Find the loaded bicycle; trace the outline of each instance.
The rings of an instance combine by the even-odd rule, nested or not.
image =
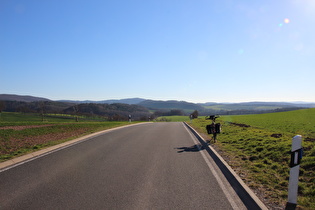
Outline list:
[[[219,123],[215,123],[215,120],[221,116],[218,115],[209,115],[211,116],[206,116],[205,120],[212,120],[212,123],[206,126],[207,132],[208,134],[212,134],[213,136],[212,138],[214,142],[216,142],[217,136],[217,134],[221,133],[221,124]]]

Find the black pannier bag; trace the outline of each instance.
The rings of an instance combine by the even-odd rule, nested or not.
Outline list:
[[[216,124],[215,125],[215,132],[217,133],[221,133],[221,125],[222,124],[218,123]]]
[[[209,134],[214,134],[215,132],[215,125],[213,124],[208,125],[206,127],[208,135]]]

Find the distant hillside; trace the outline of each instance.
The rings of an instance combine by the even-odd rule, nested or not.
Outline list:
[[[130,105],[134,104],[138,104],[146,100],[147,99],[137,98],[130,98],[126,99],[112,100],[105,100],[101,102],[103,103],[112,104],[117,103],[130,104]]]
[[[0,94],[0,101],[6,102],[6,109],[15,110],[25,110],[25,107],[32,110],[37,106],[41,106],[38,104],[27,104],[7,103],[11,101],[22,102],[29,102],[50,101],[50,104],[46,103],[46,107],[51,107],[51,110],[61,111],[75,104],[122,104],[137,105],[145,107],[151,110],[158,111],[167,112],[179,110],[184,114],[190,114],[193,110],[198,110],[199,115],[219,114],[223,115],[246,114],[253,114],[286,111],[307,108],[315,108],[315,103],[297,102],[257,102],[235,103],[218,103],[212,102],[195,104],[184,101],[168,100],[169,101],[154,100],[148,100],[141,98],[131,98],[116,100],[109,100],[95,101],[87,100],[83,101],[63,100],[55,101],[45,98],[30,96],[24,96],[9,94]],[[57,101],[59,104],[52,103]]]
[[[229,111],[242,110],[261,111],[265,110],[265,111],[269,110],[284,109],[288,109],[293,108],[291,109],[298,108],[313,108],[315,107],[315,103],[305,103],[301,102],[299,103],[279,102],[254,102],[234,103],[219,103],[207,102],[209,103],[199,104],[200,105],[207,109],[211,109],[219,111]]]
[[[151,114],[147,108],[137,105],[132,105],[120,103],[109,104],[91,103],[81,103],[83,104],[78,104],[67,108],[67,109],[63,110],[63,113],[72,114],[74,113],[74,110],[77,110],[79,114],[87,116],[92,116],[96,115],[101,116],[105,116],[109,119],[116,120],[127,120],[129,115],[131,115],[133,119],[148,119],[152,115]]]
[[[132,115],[132,119],[137,120],[147,120],[152,115],[147,108],[137,105],[121,104],[123,103],[108,104],[86,103],[78,104],[66,102],[54,101],[36,101],[32,102],[14,101],[0,101],[0,114],[2,111],[7,112],[35,113],[44,114],[61,114],[80,115],[84,116],[91,117],[99,116],[109,120],[127,120],[129,115]]]
[[[118,99],[104,100],[98,101],[86,100],[82,101],[74,100],[59,100],[59,101],[63,102],[78,103],[76,104],[85,103],[93,103],[106,104],[110,104],[119,103],[132,105],[133,104],[137,104],[141,102],[146,100],[147,99],[137,98],[130,98],[126,99]]]
[[[191,110],[204,110],[204,107],[201,106],[197,104],[183,101],[176,101],[174,100],[164,101],[146,100],[141,102],[137,105],[140,105],[146,107],[150,109],[156,109],[154,110],[161,109],[174,109]]]
[[[3,104],[3,110],[0,110],[0,111],[13,112],[33,113],[39,112],[42,110],[47,113],[62,113],[64,109],[65,109],[73,105],[72,103],[61,102],[51,101],[44,101],[46,102],[40,101],[25,102],[23,101],[4,101]]]
[[[16,101],[27,102],[44,101],[51,101],[50,99],[38,97],[30,96],[25,96],[10,94],[0,94],[0,101]]]

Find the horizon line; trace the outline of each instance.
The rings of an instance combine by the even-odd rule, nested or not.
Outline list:
[[[200,104],[213,103],[231,104],[236,103],[315,103],[315,101],[293,100],[295,101],[287,100],[289,101],[283,101],[263,100],[256,100],[236,101],[217,101],[197,102],[192,102],[191,100],[175,99],[153,99],[138,97],[133,97],[114,99],[116,98],[106,99],[99,99],[101,100],[93,99],[82,99],[84,100],[76,99],[52,99],[45,97],[41,96],[25,95],[1,93],[0,95],[12,95],[24,97],[31,97],[44,98],[53,101],[86,101],[97,102],[104,101],[117,100],[138,99],[148,100],[159,101],[182,101],[190,103]]]

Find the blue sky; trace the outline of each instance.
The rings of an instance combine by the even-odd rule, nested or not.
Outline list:
[[[113,1],[105,0],[0,0],[0,93],[30,95],[52,99],[93,100],[118,99],[137,97],[160,100],[183,100],[191,102],[298,101],[315,102],[315,0],[267,0],[263,1],[241,0],[236,1],[230,0],[117,0]]]

